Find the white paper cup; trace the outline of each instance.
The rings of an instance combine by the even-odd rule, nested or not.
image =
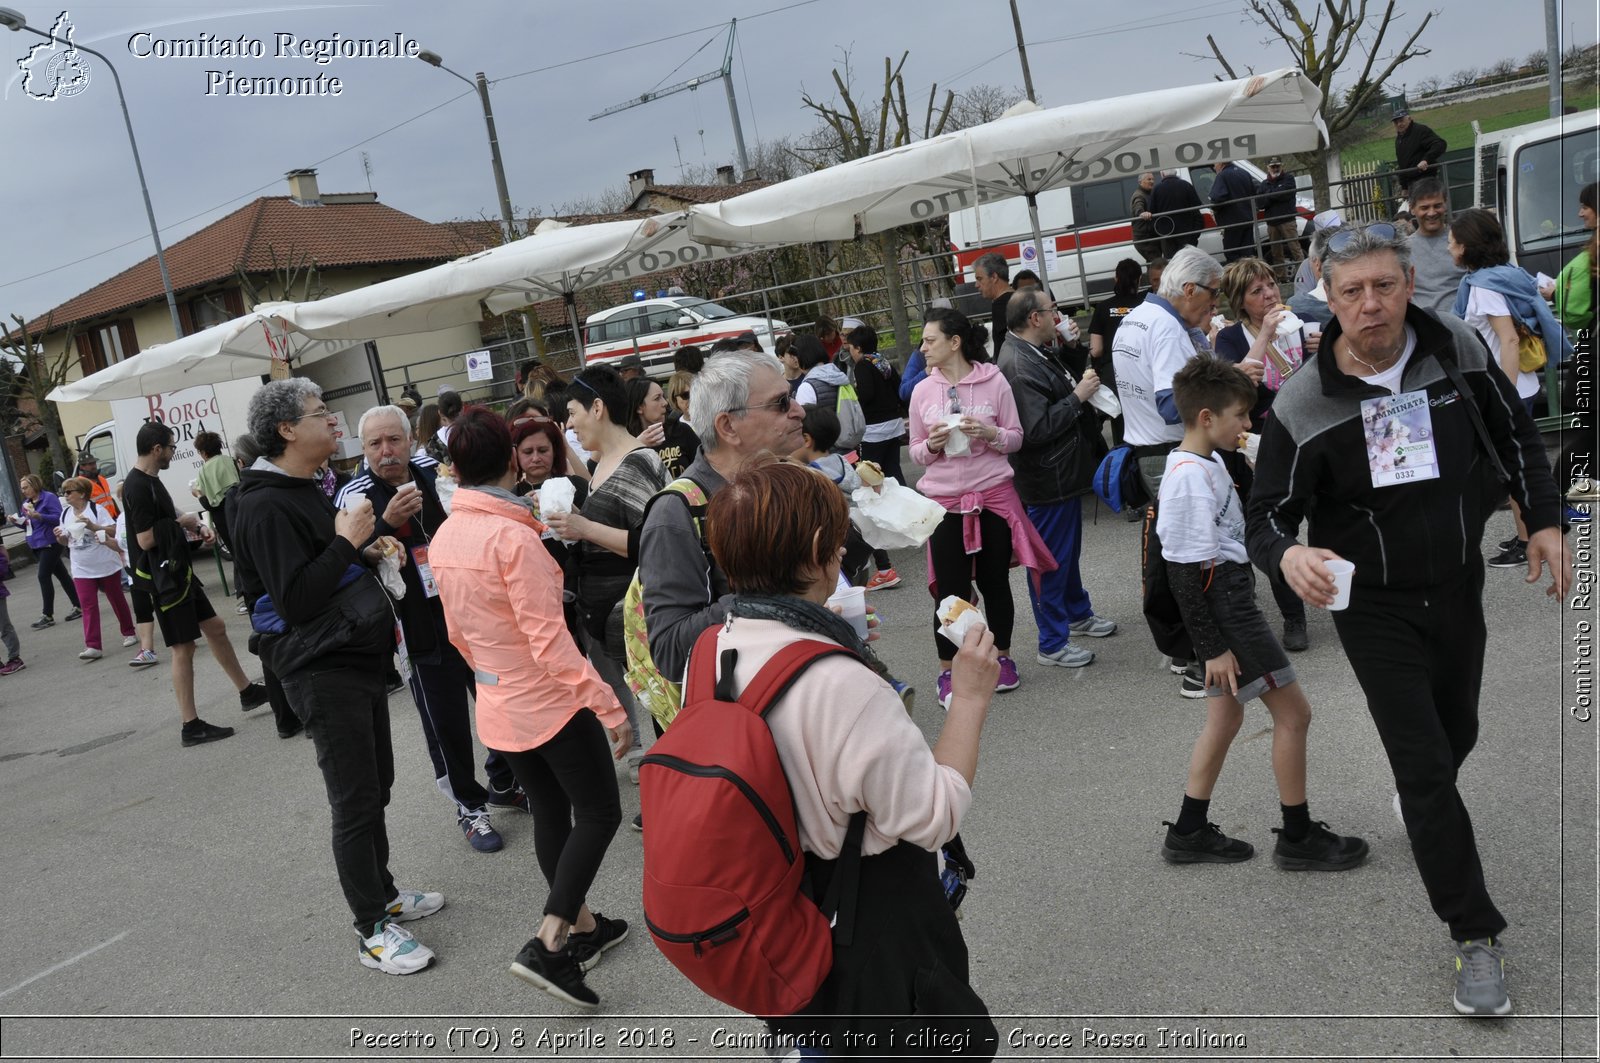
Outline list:
[[[1355,567],[1353,563],[1342,559],[1331,559],[1324,562],[1328,570],[1335,580],[1335,599],[1327,608],[1335,611],[1347,608],[1350,598]]]
[[[1257,459],[1261,438],[1260,434],[1254,433],[1243,433],[1244,443],[1239,449],[1250,463],[1254,465]]]
[[[1311,320],[1305,320],[1301,327],[1307,337],[1319,335],[1322,330],[1322,325],[1318,322]]]
[[[826,604],[830,608],[838,607],[843,618],[851,624],[858,636],[864,641],[868,635],[868,624],[866,610],[865,587],[850,587],[838,591],[828,599]]]

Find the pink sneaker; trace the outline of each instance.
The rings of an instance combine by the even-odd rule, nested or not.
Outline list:
[[[999,659],[999,674],[995,688],[997,692],[1006,692],[1016,689],[1020,684],[1020,679],[1015,662],[1007,656],[1001,655]]]

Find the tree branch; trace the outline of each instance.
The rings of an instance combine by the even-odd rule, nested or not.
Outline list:
[[[1207,34],[1205,38],[1216,60],[1220,64],[1230,80],[1238,80],[1238,75],[1223,54],[1211,34]]]

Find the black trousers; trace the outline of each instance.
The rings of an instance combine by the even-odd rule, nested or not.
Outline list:
[[[1416,863],[1434,910],[1458,941],[1499,934],[1507,924],[1488,894],[1468,812],[1456,787],[1459,771],[1478,738],[1478,710],[1486,632],[1482,608],[1483,568],[1479,558],[1457,585],[1411,594],[1353,591],[1349,609],[1333,613],[1337,632],[1363,691],[1391,765]]]
[[[340,883],[358,931],[368,935],[398,893],[388,867],[389,847],[384,816],[395,777],[385,675],[381,657],[365,668],[304,669],[281,679],[286,696],[313,738],[332,814],[332,849]]]
[[[476,777],[474,744],[469,714],[468,696],[476,693],[474,673],[454,646],[445,641],[432,656],[438,659],[432,662],[413,660],[410,689],[419,714],[437,786],[456,804],[458,813],[485,809],[488,795]],[[515,780],[509,767],[497,753],[490,751],[483,766],[490,784],[501,792],[514,788]]]
[[[879,465],[886,477],[892,477],[904,487],[905,480],[901,464],[901,445],[898,437],[890,440],[871,442],[863,441],[859,448],[860,455],[863,459],[872,461]],[[891,560],[886,550],[874,550],[873,557],[875,566],[880,572],[893,567]]]
[[[929,539],[936,601],[953,594],[972,603],[974,581],[982,598],[982,611],[994,636],[996,646],[1009,651],[1013,632],[1015,609],[1009,579],[1012,551],[1011,529],[1005,518],[986,509],[979,515],[982,549],[976,554],[965,553],[962,514],[948,513]],[[936,616],[934,620],[936,647],[940,660],[952,660],[958,648],[937,633],[939,624]]]
[[[534,821],[534,844],[539,867],[551,889],[543,911],[574,923],[621,820],[620,799],[606,731],[592,711],[579,710],[557,734],[542,745],[527,751],[499,751],[530,799]]]
[[[51,582],[52,577],[60,582],[67,597],[75,609],[80,605],[75,587],[63,559],[65,547],[58,542],[47,546],[34,548],[37,566],[37,576],[41,589],[43,616],[54,616],[54,587]]]

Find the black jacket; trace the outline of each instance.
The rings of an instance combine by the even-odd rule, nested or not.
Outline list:
[[[1395,148],[1397,177],[1404,189],[1422,173],[1417,168],[1418,163],[1425,160],[1431,169],[1435,167],[1447,149],[1447,143],[1429,127],[1418,123],[1413,119],[1406,131],[1395,136]]]
[[[1015,336],[1010,334],[996,364],[1012,388],[1023,433],[1023,447],[1009,456],[1020,500],[1029,505],[1052,505],[1090,492],[1094,471],[1103,453],[1099,414],[1073,394],[1077,382],[1057,359]]]
[[[1296,192],[1297,188],[1294,177],[1286,173],[1281,173],[1275,178],[1269,175],[1266,180],[1259,183],[1259,190],[1261,197],[1261,206],[1266,220],[1269,224],[1294,220],[1297,214],[1296,203]]]
[[[1154,216],[1152,220],[1156,233],[1163,237],[1175,237],[1200,232],[1204,226],[1200,198],[1192,185],[1175,175],[1169,175],[1158,182],[1150,194],[1149,208]]]
[[[862,406],[866,425],[871,426],[904,417],[904,408],[898,396],[900,376],[891,364],[879,355],[868,355],[854,365],[854,379],[857,396]]]
[[[1243,224],[1254,220],[1256,210],[1254,198],[1257,192],[1257,184],[1250,175],[1236,164],[1228,163],[1221,172],[1217,174],[1210,193],[1214,212],[1218,224],[1226,226]]]
[[[343,486],[333,502],[340,509],[359,495],[370,500],[376,519],[374,537],[390,535],[402,542],[411,556],[406,558],[400,569],[407,594],[394,604],[405,634],[407,650],[414,663],[438,664],[440,651],[450,649],[442,599],[436,594],[430,598],[423,585],[415,554],[418,548],[425,550],[447,516],[438,498],[435,486],[437,463],[423,454],[409,463],[410,478],[417,486],[424,500],[421,512],[406,523],[404,530],[392,527],[383,520],[383,514],[398,490],[373,474],[365,462],[351,480]]]
[[[1559,525],[1559,500],[1538,429],[1473,328],[1453,317],[1436,318],[1412,304],[1406,319],[1417,334],[1417,346],[1403,373],[1403,391],[1426,390],[1440,476],[1408,484],[1373,488],[1361,404],[1390,393],[1339,371],[1333,357],[1312,356],[1279,390],[1265,426],[1248,507],[1248,549],[1252,561],[1272,578],[1280,581],[1282,555],[1293,545],[1302,520],[1309,520],[1309,545],[1331,549],[1355,565],[1354,584],[1369,594],[1399,592],[1409,595],[1469,578],[1481,563],[1480,546],[1485,520],[1500,498],[1496,480],[1463,401],[1441,361],[1453,358],[1480,412],[1532,532]],[[1332,352],[1342,330],[1336,317],[1325,327],[1320,352]]]
[[[350,566],[362,563],[356,547],[334,532],[335,507],[315,481],[252,468],[242,473],[233,508],[237,571],[241,589],[252,600],[264,593],[270,595],[278,614],[291,629],[315,627],[326,620],[332,593]],[[394,649],[394,613],[385,608],[368,610],[334,647],[313,662],[317,667],[379,668]],[[376,577],[369,573],[360,577],[376,586]],[[270,655],[263,651],[263,659],[271,665]],[[377,602],[369,593],[363,600]]]

